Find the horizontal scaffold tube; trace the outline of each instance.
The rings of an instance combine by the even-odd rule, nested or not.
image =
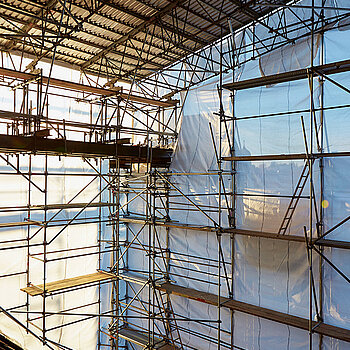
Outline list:
[[[178,102],[177,100],[163,101],[153,99],[113,90],[101,88],[63,80],[54,78],[42,77],[42,83],[46,85],[48,84],[53,87],[57,87],[81,92],[85,92],[108,97],[113,96],[117,96],[125,100],[134,102],[156,106],[165,107],[171,107],[175,106]],[[32,81],[39,78],[39,76],[34,74],[28,73],[23,72],[5,68],[0,68],[0,76],[19,79],[28,81]]]

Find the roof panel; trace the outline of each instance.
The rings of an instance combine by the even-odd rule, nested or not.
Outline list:
[[[269,8],[254,5],[254,1],[248,0],[239,7],[235,3],[242,0],[177,0],[173,1],[163,0],[100,0],[96,8],[88,7],[91,2],[83,0],[67,0],[65,9],[60,0],[33,0],[28,1],[10,0],[0,4],[0,9],[5,20],[0,20],[0,34],[9,34],[11,29],[18,28],[15,39],[7,36],[0,40],[1,49],[9,51],[22,48],[29,53],[34,53],[33,46],[24,43],[26,35],[41,35],[43,27],[45,31],[44,52],[52,47],[54,36],[58,34],[65,37],[60,37],[56,59],[79,65],[88,72],[99,71],[104,74],[113,67],[118,68],[116,74],[126,78],[138,68],[137,78],[141,78],[172,63],[196,50],[216,41],[220,36],[229,33],[228,18],[233,18],[234,27],[237,28],[268,12]],[[37,41],[33,45],[40,48],[41,42]],[[46,54],[50,58],[50,49]]]

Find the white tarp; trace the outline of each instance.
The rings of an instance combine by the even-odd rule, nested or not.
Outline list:
[[[98,267],[98,223],[91,223],[84,225],[69,225],[48,247],[47,259],[54,260],[47,263],[46,282],[50,282],[95,272]],[[91,181],[96,174],[88,164],[79,158],[53,157],[48,156],[48,165],[47,204],[66,204],[86,185]],[[45,329],[52,329],[46,333],[48,339],[62,344],[71,349],[94,349],[97,343],[98,325],[96,318],[89,318],[85,321],[75,323],[83,317],[77,316],[50,315],[46,317]],[[22,245],[25,248],[2,250],[0,256],[1,275],[14,274],[27,271],[27,250],[26,246],[27,226],[10,228],[2,228],[0,234],[0,242],[24,239],[24,241],[1,244],[1,248],[9,248]],[[98,299],[97,286],[46,297],[46,311],[55,313],[64,310],[80,313],[91,314],[98,313]],[[16,173],[4,160],[0,158],[0,170],[12,175],[1,175],[0,188],[0,197],[1,207],[27,208],[29,188],[27,179]],[[15,311],[26,311],[27,294],[19,290],[27,286],[26,273],[0,278],[0,306],[6,309],[22,306],[11,312],[22,324],[26,325],[26,314]],[[49,112],[51,118],[90,122],[90,104],[76,102],[74,98],[53,97],[48,96]],[[13,340],[26,349],[43,349],[42,343],[2,313],[0,319],[0,332]],[[29,282],[35,285],[42,284],[44,263],[36,258],[42,259],[42,255],[35,255],[29,259]],[[35,326],[42,327],[41,313],[43,301],[41,296],[29,297],[29,310],[37,313],[29,314]],[[97,177],[89,186],[70,203],[88,203],[99,193],[99,181]],[[15,210],[0,214],[0,223],[21,222],[27,220],[28,212]],[[13,107],[13,91],[1,86],[0,109],[12,111]],[[79,81],[79,72],[60,67],[54,67],[54,75],[61,77],[65,75],[67,80]],[[44,204],[44,194],[32,184],[30,194],[30,202],[32,206]],[[33,155],[31,172],[45,172],[45,156]],[[55,219],[66,222],[79,212],[81,208],[64,209]],[[83,221],[98,216],[99,208],[88,208],[79,217]],[[29,155],[19,155],[20,170],[25,173],[29,171]],[[41,189],[45,188],[44,175],[33,175],[30,180]],[[64,226],[47,228],[47,241],[51,240]],[[31,220],[44,221],[43,211],[31,210]],[[29,241],[33,245],[43,243],[43,229]],[[35,246],[29,249],[30,254],[42,254],[43,250],[42,246]],[[33,225],[30,230],[31,237],[41,227]],[[59,259],[80,254],[95,253],[77,258]],[[17,165],[17,158],[13,156],[6,157],[12,164]],[[29,328],[39,336],[43,333],[30,324]],[[57,210],[48,210],[48,220],[59,210]],[[92,247],[88,249],[72,251],[65,250],[83,247]],[[35,93],[31,93],[30,97],[35,107]],[[68,173],[78,173],[82,176],[64,176]],[[70,133],[69,137],[78,138],[82,136]],[[48,64],[41,64],[47,74]],[[14,57],[15,63],[19,65],[19,60]],[[2,126],[1,133],[7,133]],[[105,299],[110,298],[106,291]],[[104,230],[107,237],[109,230]],[[87,173],[93,176],[83,176]],[[18,96],[17,103],[21,103]],[[25,59],[25,64],[30,61]]]
[[[234,299],[294,315],[309,318],[309,282],[306,249],[303,243],[277,241],[236,235],[234,247]],[[303,115],[309,144],[310,116],[307,110],[310,106],[308,82],[304,80],[237,92],[235,96],[235,117],[297,111],[301,111],[280,116],[243,120],[236,123],[235,147],[237,155],[248,155],[294,153],[305,153],[305,148],[301,120]],[[258,196],[263,195],[292,195],[304,164],[300,161],[242,162],[238,164],[237,183],[237,192],[246,196],[237,196],[237,228],[277,232],[289,202],[289,198]],[[218,81],[214,79],[189,91],[184,107],[181,130],[175,156],[171,168],[174,172],[205,172],[217,169],[215,156],[209,129],[210,122],[217,137],[219,130],[218,116],[214,114],[219,108],[216,86]],[[171,229],[169,247],[174,259],[170,277],[180,285],[217,294],[217,268],[214,263],[210,266],[201,265],[205,259],[217,259],[218,253],[215,233],[176,229]],[[245,349],[304,349],[308,347],[309,338],[308,332],[235,311],[234,318],[234,344]],[[349,215],[349,187],[347,179],[348,159],[342,158],[325,160],[325,186],[324,195],[330,204],[324,211],[325,231]],[[323,308],[326,323],[350,329],[349,310],[349,284],[324,261],[323,286],[324,299]],[[263,71],[266,75],[309,66],[309,41],[304,39],[294,45],[275,52],[259,61],[246,64],[240,72],[242,80],[259,75]],[[218,193],[218,176],[188,176],[172,176],[172,182],[199,205],[218,206],[218,197],[210,194]],[[349,144],[348,134],[349,121],[347,109],[325,111],[324,148],[331,152],[348,150]],[[172,297],[172,303],[176,313],[195,319],[217,319],[217,308],[179,297]],[[347,58],[347,50],[344,46],[350,39],[347,31],[335,28],[325,36],[325,51],[328,62]],[[211,345],[199,337],[201,333],[216,338],[216,331],[195,322],[181,322],[181,326],[199,334],[196,336],[181,332],[183,342],[188,348],[203,349],[215,349],[215,341]],[[191,206],[186,199],[176,196],[176,201],[187,205],[188,211],[171,211],[171,218],[182,223],[212,225],[211,221]],[[308,227],[309,205],[307,198],[301,198],[288,232],[303,235],[303,225]],[[328,82],[325,85],[325,107],[348,103],[348,94]],[[347,250],[326,248],[325,255],[346,274],[350,275]],[[223,343],[230,343],[230,313],[223,307],[221,311]],[[350,349],[348,343],[324,337],[323,349]],[[222,242],[225,259],[231,261],[231,245],[229,236],[222,236]],[[347,232],[349,224],[345,224],[328,238],[348,240]],[[314,174],[316,194],[319,197],[319,166],[315,161]],[[350,81],[348,73],[336,75],[336,80],[348,86]],[[318,284],[318,257],[313,253],[315,283]],[[316,108],[319,100],[320,87],[315,79],[314,94]],[[224,106],[226,111],[230,110],[228,94],[224,94]],[[319,348],[319,336],[315,334],[313,345],[315,349]],[[221,294],[227,296],[227,290],[222,278]],[[223,211],[223,226],[227,222],[227,212]],[[194,255],[199,258],[189,258],[189,263],[183,254]],[[315,63],[319,62],[319,50],[315,54]],[[129,260],[129,265],[136,267],[138,262]],[[217,213],[209,213],[213,219],[217,221]],[[228,265],[229,279],[233,274]],[[227,155],[227,143],[223,140],[225,150]],[[304,194],[309,194],[307,183]],[[195,196],[205,192],[208,196]]]

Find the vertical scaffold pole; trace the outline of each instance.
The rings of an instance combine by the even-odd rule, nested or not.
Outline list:
[[[314,14],[315,0],[312,0],[311,13],[311,46],[310,67],[311,67],[309,79],[310,89],[310,124],[309,126],[310,130],[309,132],[310,140],[309,154],[312,158],[313,150],[313,132],[314,96],[314,77],[313,73],[314,61],[314,24]],[[313,280],[313,263],[312,248],[311,250],[308,243],[309,267],[309,346],[310,350],[312,350],[313,345],[313,290],[312,286]],[[312,159],[309,159],[309,175],[310,181],[309,198],[309,241],[312,242],[313,230],[313,202],[314,198],[313,187],[313,163]]]
[[[236,228],[236,165],[236,161],[230,161],[231,173],[231,208],[228,208],[229,212],[229,223],[230,227]],[[230,156],[233,157],[235,156],[235,95],[233,91],[230,96],[231,97],[232,115],[231,128],[232,126],[232,134],[231,132],[232,141],[230,151]],[[235,252],[235,236],[232,232],[230,236],[231,242],[231,296],[232,300],[234,297],[234,274]],[[235,82],[235,74],[236,58],[235,41],[234,32],[232,32],[232,54],[233,58],[232,71],[232,82]],[[234,349],[234,310],[231,310],[231,340],[230,338],[231,344],[230,345],[232,350]],[[238,61],[238,55],[237,57],[237,63]],[[226,136],[229,137],[229,134]]]
[[[322,156],[319,160],[320,176],[320,199],[319,203],[320,213],[317,234],[319,238],[324,232],[324,210],[323,206],[324,196],[324,160]],[[318,133],[320,140],[318,152],[323,154],[323,147],[324,139],[323,135],[324,129],[324,86],[325,80],[322,74],[319,78],[320,90],[321,95],[320,98],[320,125]],[[320,320],[318,321],[323,321],[323,271],[324,273],[323,264],[323,258],[321,254],[318,258],[319,258],[319,286],[318,290],[319,294],[319,312]],[[324,33],[325,32],[321,31],[320,62],[321,65],[325,64],[325,52],[324,37]],[[323,337],[321,334],[319,337],[319,350],[323,350]],[[322,28],[325,26],[324,9],[321,9]],[[323,255],[324,249],[325,248],[321,245],[319,248]],[[322,7],[324,7],[326,0],[322,0]]]

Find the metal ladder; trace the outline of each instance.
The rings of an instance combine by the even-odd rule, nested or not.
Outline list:
[[[295,210],[303,191],[307,181],[309,177],[308,162],[306,161],[302,171],[295,189],[282,222],[280,227],[278,231],[278,234],[280,234],[284,235],[286,232],[288,228]],[[313,162],[313,160],[310,161]]]
[[[166,291],[159,290],[159,296],[161,303],[162,308],[166,322],[164,322],[164,326],[166,330],[167,337],[170,342],[169,346],[175,350],[179,350],[179,349],[183,350],[183,346],[177,323],[174,314],[170,297]],[[176,347],[176,343],[180,345]]]

